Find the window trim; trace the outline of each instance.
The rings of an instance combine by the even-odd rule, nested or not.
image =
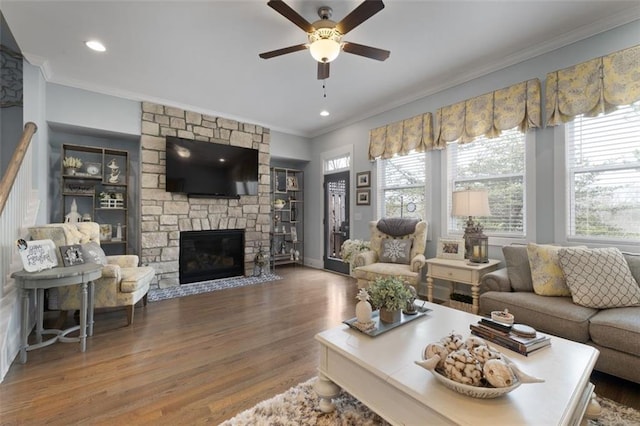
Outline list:
[[[512,244],[524,244],[535,241],[536,231],[536,210],[535,206],[536,196],[536,144],[537,130],[531,130],[525,134],[525,170],[524,174],[525,190],[524,204],[525,208],[525,224],[524,235],[521,237],[498,236],[487,233],[489,240],[489,245],[499,247]],[[442,238],[461,238],[465,232],[449,232],[448,225],[448,217],[451,189],[449,187],[448,164],[449,150],[445,149],[441,158],[441,180],[442,184],[441,201],[441,216],[442,220],[441,233]]]
[[[566,245],[584,244],[592,248],[598,248],[615,247],[622,251],[637,253],[638,249],[637,244],[631,242],[627,244],[617,241],[602,239],[596,239],[584,237],[569,237],[569,222],[570,200],[568,196],[568,186],[569,172],[566,162],[568,153],[567,134],[567,129],[565,124],[554,127],[554,175],[555,179],[554,192],[555,215],[554,216],[554,239],[557,244]]]

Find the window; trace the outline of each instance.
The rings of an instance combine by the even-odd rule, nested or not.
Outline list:
[[[640,241],[640,105],[622,107],[609,114],[596,117],[577,116],[572,122],[565,125],[566,133],[566,151],[568,219],[567,230],[567,238],[625,242]]]
[[[427,218],[426,211],[427,175],[426,154],[413,152],[403,156],[396,156],[389,159],[378,160],[378,209],[379,217],[407,217],[423,219]]]
[[[344,170],[350,170],[350,158],[351,158],[350,154],[345,154],[347,155],[342,155],[338,157],[327,159],[324,162],[324,170],[325,174],[327,173],[331,173]]]
[[[503,131],[501,136],[493,139],[478,138],[473,142],[465,144],[452,143],[447,145],[446,153],[447,161],[447,180],[448,184],[447,201],[448,233],[459,234],[464,232],[466,218],[451,216],[451,192],[466,188],[483,188],[488,191],[491,216],[478,219],[484,227],[484,231],[486,235],[516,238],[524,238],[526,234],[526,143],[527,136],[516,129]]]

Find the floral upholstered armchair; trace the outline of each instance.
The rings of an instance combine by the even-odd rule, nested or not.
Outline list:
[[[378,221],[370,221],[370,250],[359,253],[355,258],[354,269],[354,274],[357,279],[358,288],[366,288],[378,277],[392,276],[399,277],[413,286],[417,292],[421,277],[422,269],[427,262],[424,255],[428,226],[427,222],[416,219],[402,218],[385,218]]]
[[[140,299],[146,306],[146,297],[155,274],[154,268],[146,266],[138,266],[139,259],[137,255],[127,255],[105,256],[104,251],[99,246],[99,225],[94,222],[81,222],[77,223],[51,224],[28,228],[31,238],[35,240],[46,239],[51,239],[57,247],[74,244],[80,244],[85,262],[99,263],[103,265],[102,277],[94,281],[94,308],[126,307],[128,326],[133,322],[134,306]],[[48,308],[54,310],[60,310],[65,315],[68,310],[79,310],[81,297],[79,285],[72,285],[64,287],[49,289]],[[59,251],[58,265],[63,264]]]

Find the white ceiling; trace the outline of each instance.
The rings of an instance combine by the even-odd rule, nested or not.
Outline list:
[[[323,98],[322,81],[316,80],[316,64],[306,50],[266,60],[258,58],[259,53],[306,42],[304,32],[268,6],[266,0],[199,1],[108,1],[2,0],[2,11],[20,48],[30,63],[41,66],[47,81],[137,100],[145,100],[262,125],[278,131],[312,137],[482,75],[640,18],[640,1],[584,0],[558,1],[527,0],[481,1],[435,0],[429,1],[387,0],[384,9],[345,36],[344,40],[390,50],[390,58],[381,62],[342,52],[331,65],[331,76],[326,82],[327,99]],[[338,21],[360,4],[360,0],[288,0],[287,4],[310,22],[317,20],[317,7],[327,4],[334,9],[333,20]],[[96,37],[107,46],[107,52],[100,54],[87,50],[83,41]],[[330,117],[320,117],[319,112],[325,107],[331,111]]]

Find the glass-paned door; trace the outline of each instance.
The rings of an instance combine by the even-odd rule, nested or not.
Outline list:
[[[349,273],[349,264],[342,261],[340,250],[343,242],[349,238],[349,185],[350,171],[324,175],[324,196],[325,200],[324,204],[325,208],[324,217],[324,265],[325,269],[347,274]]]

